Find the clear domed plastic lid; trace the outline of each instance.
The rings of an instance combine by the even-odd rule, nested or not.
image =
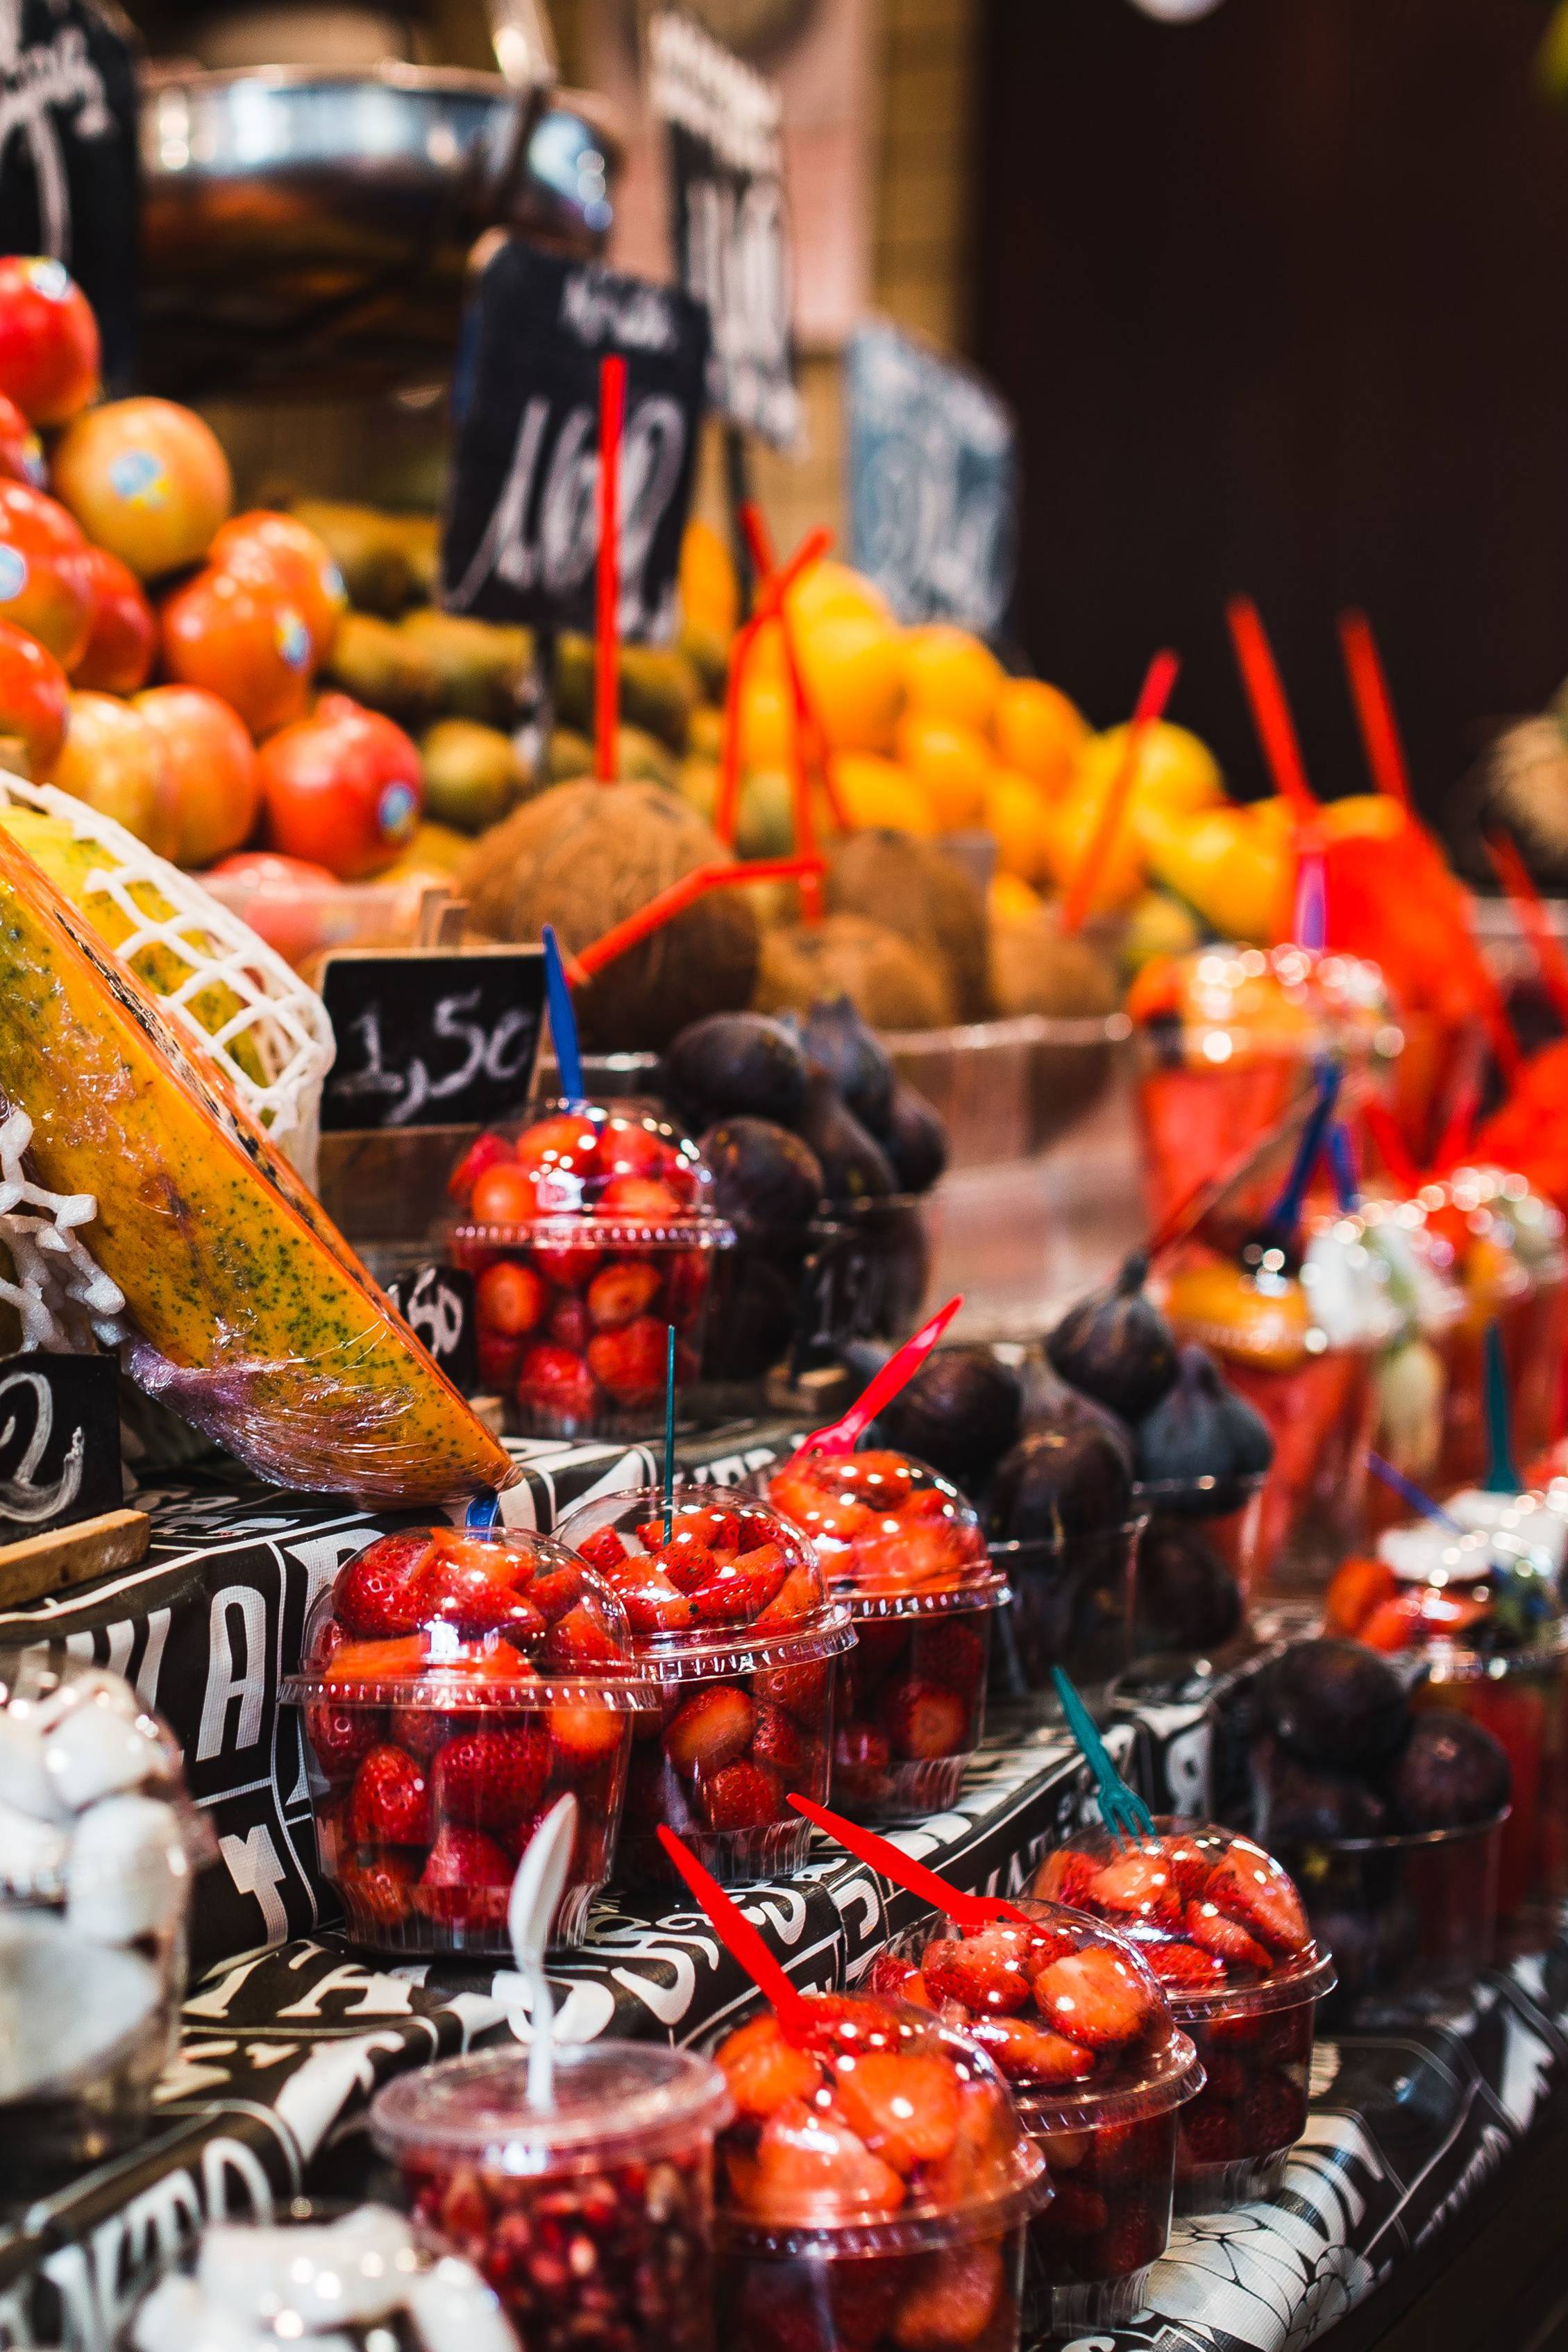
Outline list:
[[[1383,1349],[1398,1335],[1403,1318],[1392,1297],[1386,1262],[1370,1247],[1356,1218],[1337,1217],[1314,1223],[1299,1265],[1282,1248],[1262,1238],[1247,1243],[1239,1259],[1195,1248],[1174,1268],[1164,1285],[1162,1304],[1182,1335],[1230,1360],[1283,1371],[1333,1351]]]
[[[1127,1011],[1136,1024],[1174,1028],[1188,1057],[1215,1069],[1252,1054],[1311,1055],[1331,1046],[1342,1053],[1390,1055],[1403,1047],[1380,969],[1364,959],[1286,945],[1269,950],[1218,943],[1176,958],[1159,958],[1144,968],[1128,996]]]
[[[1465,1298],[1454,1276],[1454,1252],[1430,1227],[1419,1201],[1379,1197],[1364,1194],[1355,1216],[1369,1247],[1385,1266],[1390,1301],[1407,1327],[1426,1337],[1437,1338],[1448,1333],[1465,1313]]]
[[[1132,1944],[1165,1988],[1178,2022],[1201,2022],[1213,2015],[1283,2006],[1330,1990],[1334,1980],[1331,1958],[1314,1943],[1298,1890],[1284,1868],[1251,1839],[1212,1823],[1161,1817],[1151,1837],[1117,1840],[1108,1830],[1087,1830],[1053,1850],[1036,1874],[1034,1895],[1101,1918]]]
[[[1563,1219],[1559,1210],[1533,1191],[1523,1176],[1495,1166],[1465,1166],[1422,1188],[1418,1200],[1433,1226],[1449,1241],[1467,1288],[1473,1293],[1481,1280],[1495,1284],[1499,1303],[1532,1285],[1560,1281],[1564,1275]]]
[[[436,2063],[397,2078],[379,2094],[371,2110],[371,2134],[379,2151],[409,2168],[445,2169],[466,2165],[514,2177],[544,2176],[646,2161],[688,2149],[728,2122],[734,2110],[724,2076],[708,2060],[666,2044],[603,2041],[556,2046],[552,2099],[548,2108],[529,2102],[528,2052],[503,2048]]]
[[[340,1569],[330,1590],[319,1597],[308,1619],[301,1670],[282,1684],[285,1700],[378,1705],[425,1701],[440,1709],[544,1706],[581,1701],[622,1711],[656,1706],[657,1689],[640,1675],[625,1609],[605,1581],[561,1541],[527,1531],[434,1527],[379,1537]]]
[[[747,1671],[825,1658],[851,1646],[854,1637],[849,1610],[829,1595],[814,1545],[774,1508],[750,1493],[678,1486],[668,1502],[662,1487],[602,1494],[576,1508],[560,1522],[559,1534],[606,1582],[625,1612],[641,1669],[693,1677]]]
[[[786,2024],[766,2005],[717,2038],[713,2051],[734,2101],[736,2118],[719,2142],[716,2200],[728,2227],[774,2240],[818,2233],[845,2252],[913,2249],[934,2226],[966,2218],[998,2230],[1044,2203],[1049,2193],[1043,2159],[1025,2131],[1006,2084],[988,2056],[928,2012],[876,1994],[804,1994],[800,2021]]]
[[[1165,2111],[1195,2095],[1205,2079],[1193,2044],[1176,2024],[1166,1993],[1132,1942],[1056,1904],[1027,1899],[1015,1906],[1025,1920],[997,1919],[966,1931],[948,1920],[928,1920],[897,1937],[873,1965],[868,1982],[878,1991],[934,2011],[939,2020],[979,2043],[1008,2079],[1030,2129],[1085,2128],[1134,2122]]]
[[[887,1604],[873,1613],[901,1613],[960,1602],[974,1606],[1005,1595],[1007,1580],[994,1568],[976,1509],[951,1482],[911,1455],[888,1448],[852,1453],[802,1452],[758,1478],[773,1506],[811,1538],[833,1591],[852,1599],[863,1614],[865,1604]]]
[[[599,1247],[672,1237],[695,1246],[723,1245],[731,1229],[708,1210],[713,1180],[694,1141],[665,1118],[634,1101],[574,1102],[550,1102],[514,1132],[489,1129],[470,1148],[450,1179],[449,1191],[467,1220],[457,1230],[465,1240],[526,1240],[535,1247],[591,1241]]]

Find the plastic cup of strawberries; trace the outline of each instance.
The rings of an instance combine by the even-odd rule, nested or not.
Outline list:
[[[601,2041],[556,2047],[550,2105],[529,2104],[528,2053],[503,2049],[450,2061],[397,2078],[378,2095],[370,2113],[373,2144],[398,2167],[414,2217],[440,2232],[493,2289],[529,2352],[706,2352],[712,2339],[714,2138],[733,2113],[725,2080],[712,2062],[664,2044]]]
[[[1313,1941],[1298,1890],[1282,1866],[1252,1840],[1215,1824],[1160,1817],[1150,1838],[1119,1840],[1107,1831],[1088,1831],[1053,1851],[1037,1873],[1033,1894],[1098,1917],[1132,1943],[1166,1992],[1174,2019],[1197,2047],[1207,2078],[1203,2090],[1178,2112],[1175,2209],[1203,2211],[1268,2194],[1279,2184],[1291,2148],[1305,2126],[1316,2005],[1336,1982],[1331,1957]]]
[[[463,1218],[449,1237],[454,1262],[473,1274],[479,1375],[486,1389],[505,1398],[522,1433],[559,1438],[643,1435],[662,1417],[667,1363],[667,1329],[674,1328],[676,1400],[698,1373],[716,1252],[733,1244],[733,1229],[706,1208],[712,1180],[693,1142],[661,1117],[631,1102],[550,1103],[514,1135],[493,1129],[481,1135],[455,1170],[448,1187]]]
[[[855,1639],[848,1607],[829,1596],[812,1545],[765,1502],[751,1494],[693,1487],[642,1489],[597,1496],[562,1519],[559,1533],[607,1581],[629,1619],[638,1670],[656,1684],[660,1711],[637,1719],[616,1874],[623,1884],[683,1886],[656,1835],[661,1823],[674,1829],[723,1885],[797,1870],[805,1857],[810,1828],[787,1802],[791,1794],[826,1799],[838,1663]]]
[[[903,1452],[883,1449],[852,1454],[805,1451],[758,1478],[770,1501],[812,1540],[832,1591],[849,1602],[857,1644],[845,1664],[831,1780],[833,1802],[852,1816],[875,1820],[928,1813],[952,1804],[982,1736],[992,1612],[1011,1598],[1005,1574],[994,1567],[977,1514],[955,1485]]]
[[[506,1906],[517,1862],[536,1826],[564,1793],[576,1796],[580,1815],[571,1867],[553,1927],[558,1942],[580,1938],[593,1893],[609,1877],[634,1725],[659,1697],[635,1664],[626,1613],[611,1589],[559,1541],[526,1532],[434,1528],[381,1536],[345,1564],[307,1625],[302,1670],[284,1682],[282,1696],[299,1705],[321,1870],[341,1898],[350,1936],[376,1951],[509,1954]]]
[[[1023,2128],[1006,2084],[983,2051],[904,2002],[864,1994],[802,1996],[800,2014],[785,2021],[765,2005],[718,2039],[714,2053],[728,2083],[737,2117],[719,2140],[717,2169],[717,2341],[760,2352],[853,2345],[856,2352],[1016,2352],[1019,2336],[1026,2228],[1051,2191],[1044,2159]]]
[[[1172,2209],[1178,2110],[1200,2092],[1204,2076],[1192,2040],[1176,2024],[1166,1992],[1129,1940],[1054,1904],[1026,1900],[1013,1906],[1023,1916],[989,1921],[967,1932],[948,1921],[925,1921],[895,1938],[872,1966],[871,1989],[933,2011],[942,2022],[979,2043],[1008,2080],[1025,2126],[1048,2159],[1054,2195],[1030,2224],[1025,2319],[1030,2329],[1072,2332],[1119,2326],[1142,2306],[1148,2268],[1166,2249]]]

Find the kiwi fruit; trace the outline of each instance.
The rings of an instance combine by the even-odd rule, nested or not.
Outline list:
[[[965,1023],[984,1020],[991,1009],[986,896],[966,867],[929,842],[885,828],[866,828],[834,845],[830,853],[823,896],[828,912],[857,915],[901,934],[923,961],[937,958],[946,968],[955,1018]]]

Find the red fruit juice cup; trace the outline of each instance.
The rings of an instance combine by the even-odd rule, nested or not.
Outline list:
[[[827,1794],[838,1657],[855,1642],[849,1609],[829,1596],[812,1545],[767,1504],[751,1495],[708,1488],[678,1488],[667,1509],[663,1489],[646,1488],[601,1496],[567,1516],[558,1532],[604,1576],[630,1619],[637,1670],[655,1685],[659,1711],[639,1720],[632,1748],[617,1874],[626,1884],[682,1886],[656,1835],[661,1823],[675,1831],[724,1885],[792,1872],[804,1861],[810,1828],[787,1801],[794,1792],[822,1801]]]
[[[667,1121],[631,1102],[549,1104],[513,1137],[492,1131],[481,1136],[455,1171],[449,1188],[465,1216],[449,1237],[455,1263],[474,1274],[480,1381],[507,1400],[522,1433],[554,1438],[645,1435],[663,1420],[669,1326],[676,1331],[676,1400],[698,1373],[716,1252],[733,1244],[733,1229],[706,1207],[712,1180],[695,1146]]]
[[[1508,1755],[1512,1780],[1511,1809],[1500,1826],[1498,1873],[1498,1923],[1510,1951],[1543,1948],[1556,1937],[1563,1897],[1568,1894],[1568,1625],[1559,1622],[1544,1639],[1518,1652],[1483,1654],[1440,1643],[1428,1653],[1426,1675],[1410,1696],[1419,1709],[1446,1709],[1465,1715],[1496,1738]]]
[[[1313,1940],[1298,1891],[1286,1872],[1256,1842],[1213,1824],[1161,1818],[1151,1838],[1119,1841],[1106,1831],[1089,1831],[1053,1851],[1036,1875],[1035,1895],[1099,1916],[1132,1942],[1167,1993],[1174,2020],[1194,2042],[1207,2078],[1203,2090],[1178,2113],[1176,2162],[1176,2210],[1207,2211],[1270,2194],[1281,2179],[1289,2152],[1305,2126],[1316,2003],[1335,1983],[1332,1959]]]
[[[901,1936],[872,1964],[871,1988],[934,2010],[943,2022],[980,2043],[1009,2083],[1024,2125],[1048,2160],[1054,2194],[1030,2225],[1025,2318],[1032,2331],[1073,2333],[1118,2326],[1142,2307],[1149,2267],[1166,2252],[1171,2218],[1178,2109],[1200,2091],[1205,2078],[1192,2042],[1175,2023],[1166,1992],[1130,1941],[1057,1905],[1029,1900],[1018,1905],[1028,1924],[1002,1919],[966,1934],[946,1922],[926,1922]]]
[[[852,1454],[806,1451],[758,1478],[772,1503],[813,1542],[831,1587],[852,1610],[857,1643],[845,1664],[832,1774],[832,1801],[852,1817],[876,1819],[930,1813],[951,1804],[982,1737],[992,1613],[1011,1597],[1005,1575],[993,1566],[976,1512],[954,1485],[910,1455],[883,1449]]]
[[[865,1994],[802,1996],[802,2017],[786,2029],[766,2006],[720,2037],[715,2053],[729,2084],[737,2117],[718,2143],[717,2184],[717,2341],[753,2352],[1018,2352],[1027,2227],[1051,2193],[1045,2160],[1023,2127],[1003,2078],[982,2051],[916,2009]]]
[[[580,1938],[593,1893],[609,1877],[635,1722],[658,1705],[659,1690],[636,1667],[626,1614],[612,1591],[560,1542],[529,1533],[440,1528],[382,1536],[345,1564],[310,1612],[300,1673],[286,1679],[281,1696],[300,1706],[321,1869],[340,1895],[354,1940],[385,1953],[509,1954],[506,1906],[518,1859],[539,1820],[568,1791],[580,1804],[574,1860],[553,1930],[560,1942]]]
[[[370,2114],[376,2147],[398,2166],[414,2216],[439,2231],[494,2289],[528,2352],[707,2352],[713,2339],[713,2196],[715,2137],[734,2112],[723,2076],[711,2063],[664,2044],[606,2041],[556,2048],[552,2105],[529,2105],[527,2053],[505,2049],[447,2061],[400,2077],[381,2091]]]
[[[1370,963],[1342,955],[1320,955],[1292,945],[1270,950],[1219,944],[1147,966],[1128,997],[1139,1058],[1139,1100],[1152,1221],[1159,1224],[1201,1185],[1217,1178],[1283,1122],[1293,1102],[1310,1095],[1313,1064],[1326,1053],[1340,1058],[1354,1086],[1402,1050],[1404,1035],[1393,1022],[1380,972]],[[1225,1203],[1226,1217],[1249,1225],[1267,1210],[1283,1171],[1262,1168]]]

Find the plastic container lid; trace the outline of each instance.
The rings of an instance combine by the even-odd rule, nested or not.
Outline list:
[[[610,1587],[560,1540],[527,1531],[435,1527],[379,1537],[340,1569],[330,1590],[319,1598],[308,1619],[301,1671],[282,1682],[285,1701],[378,1706],[419,1700],[437,1709],[538,1709],[559,1705],[589,1705],[618,1711],[647,1710],[658,1706],[658,1687],[640,1674],[625,1609]]]
[[[1252,1243],[1246,1262],[1208,1253],[1191,1253],[1165,1282],[1162,1304],[1184,1340],[1196,1340],[1226,1360],[1284,1373],[1330,1353],[1373,1354],[1396,1336],[1402,1319],[1388,1297],[1385,1276],[1363,1244],[1356,1251],[1359,1265],[1333,1262],[1321,1252],[1313,1262],[1314,1239],[1300,1274],[1291,1271],[1282,1250]],[[1365,1277],[1359,1304],[1349,1296],[1348,1282]],[[1320,1318],[1320,1303],[1329,1310],[1327,1325]]]
[[[1033,1894],[1100,1917],[1134,1945],[1166,1990],[1174,2017],[1184,2025],[1289,2006],[1326,1993],[1336,1981],[1331,1958],[1313,1941],[1299,1892],[1284,1869],[1254,1841],[1215,1824],[1160,1816],[1152,1838],[1117,1841],[1109,1831],[1087,1831],[1054,1850],[1037,1873]]]
[[[1402,1051],[1404,1037],[1395,1020],[1380,968],[1362,959],[1289,945],[1270,949],[1211,945],[1148,967],[1130,992],[1127,1010],[1136,1024],[1175,1026],[1186,1056],[1200,1066],[1217,1069],[1249,1055],[1314,1056],[1326,1047],[1387,1057]]]
[[[1455,1169],[1443,1187],[1452,1205],[1471,1214],[1482,1210],[1507,1228],[1510,1244],[1527,1277],[1539,1287],[1562,1281],[1568,1267],[1564,1254],[1565,1221],[1557,1207],[1534,1191],[1524,1175],[1490,1164]]]
[[[467,1217],[453,1235],[459,1243],[533,1248],[639,1247],[662,1242],[693,1249],[728,1246],[734,1231],[708,1210],[713,1178],[692,1139],[642,1103],[626,1101],[549,1103],[513,1134],[489,1129],[459,1162],[449,1187]]]
[[[716,2200],[727,2237],[762,2252],[821,2255],[904,2252],[938,2246],[979,2231],[998,2232],[1046,2204],[1051,2190],[1043,2158],[1026,2132],[1004,2079],[987,2053],[929,2014],[896,2000],[862,1993],[803,1995],[804,2030],[789,2040],[766,2004],[716,2037],[715,2054],[728,2081],[737,2116],[719,2143]]]
[[[528,2053],[507,2048],[445,2061],[399,2077],[381,2090],[370,2111],[371,2136],[380,2152],[409,2168],[449,2168],[464,2164],[517,2178],[599,2170],[685,2151],[723,2128],[735,2112],[724,2074],[708,2060],[666,2044],[602,2041],[556,2047],[553,2103],[548,2110],[530,2106],[528,2096]]]
[[[778,1468],[761,1473],[757,1482],[773,1505],[812,1540],[833,1591],[851,1600],[858,1617],[946,1613],[955,1609],[995,1606],[1007,1598],[1006,1578],[994,1567],[977,1512],[955,1485],[927,1465],[900,1450],[878,1449],[853,1453],[800,1452]]]
[[[1167,1995],[1132,1942],[1058,1905],[1027,1898],[1016,1905],[1030,1925],[998,1920],[967,1932],[948,1921],[926,1921],[897,1937],[873,1964],[870,1982],[878,1990],[934,2008],[942,2021],[979,2042],[1004,2073],[1030,2131],[1080,2130],[1136,2122],[1167,2111],[1196,2095],[1206,2079],[1194,2045],[1175,2021]],[[1074,2039],[1072,2024],[1086,2018],[1092,2041]]]
[[[638,1668],[667,1682],[739,1674],[825,1659],[853,1645],[850,1610],[829,1595],[813,1544],[768,1505],[747,1492],[676,1486],[665,1538],[665,1491],[654,1486],[598,1496],[567,1515],[559,1531],[612,1587],[629,1618]]]
[[[1448,1333],[1466,1313],[1465,1295],[1453,1276],[1453,1251],[1431,1231],[1419,1201],[1364,1197],[1355,1215],[1368,1245],[1385,1267],[1390,1301],[1407,1324],[1423,1336],[1435,1339]]]

